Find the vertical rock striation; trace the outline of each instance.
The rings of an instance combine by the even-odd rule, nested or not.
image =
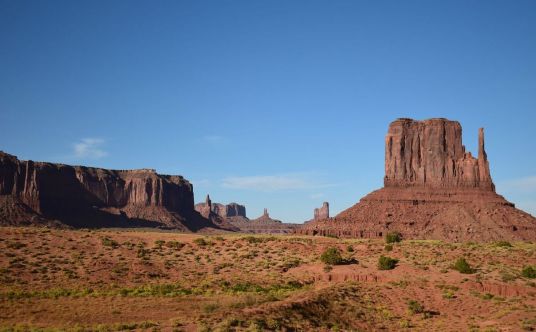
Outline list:
[[[462,129],[459,122],[442,119],[433,119],[422,121],[415,121],[411,119],[398,119],[390,124],[386,138],[385,161],[385,174],[384,183],[385,187],[401,187],[416,186],[432,188],[456,188],[460,187],[477,188],[485,190],[494,190],[494,186],[490,176],[489,165],[484,147],[484,136],[483,129],[479,129],[479,149],[478,158],[474,158],[471,153],[465,151],[465,147],[462,143]]]
[[[307,223],[297,233],[359,237],[381,237],[389,232],[396,231],[402,233],[404,238],[433,239],[452,241],[531,240],[536,240],[536,218],[520,210],[516,209],[514,205],[495,193],[495,188],[490,174],[489,163],[485,149],[483,128],[478,131],[478,155],[476,159],[462,144],[462,128],[458,122],[444,119],[433,119],[418,121],[403,118],[396,120],[390,124],[385,140],[385,167],[384,188],[375,191],[362,198],[358,203],[329,220],[319,220]]]
[[[0,224],[17,224],[11,212],[16,204],[23,204],[31,213],[18,214],[18,219],[28,219],[32,213],[47,219],[60,221],[65,224],[76,227],[100,227],[115,226],[119,227],[138,226],[161,226],[185,229],[196,229],[196,225],[189,225],[194,219],[198,221],[194,211],[193,186],[181,176],[161,175],[150,169],[132,170],[115,170],[30,161],[21,161],[13,156],[0,151]],[[200,221],[205,226],[210,224]]]

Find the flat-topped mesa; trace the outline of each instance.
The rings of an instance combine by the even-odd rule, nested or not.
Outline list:
[[[193,214],[193,189],[191,184],[181,176],[161,175],[152,169],[124,170],[112,170],[81,166],[74,166],[44,162],[22,161],[11,155],[0,152],[0,196],[8,196],[20,201],[35,212],[49,219],[58,220],[75,227],[97,227],[115,225],[128,225],[139,221],[145,225],[163,225],[173,227],[182,227],[181,222]],[[7,211],[7,206],[1,208]]]
[[[385,187],[416,187],[439,188],[456,188],[465,187],[493,191],[495,190],[490,174],[488,161],[484,146],[484,133],[483,128],[479,128],[479,147],[478,158],[474,158],[471,153],[465,151],[465,147],[462,143],[462,129],[459,122],[440,118],[419,121],[404,118],[393,121],[390,125],[386,136],[385,161],[385,174],[384,183]]]

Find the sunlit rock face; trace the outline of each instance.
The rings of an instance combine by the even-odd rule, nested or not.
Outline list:
[[[398,231],[406,238],[457,241],[536,240],[536,218],[518,209],[495,192],[495,187],[491,178],[484,140],[484,131],[481,127],[478,133],[478,154],[476,158],[466,151],[462,141],[462,129],[459,122],[445,119],[432,119],[421,121],[403,118],[393,121],[389,126],[385,141],[385,166],[384,187],[365,196],[356,204],[333,218],[310,222],[299,229],[297,233],[357,237],[382,237],[389,232]]]

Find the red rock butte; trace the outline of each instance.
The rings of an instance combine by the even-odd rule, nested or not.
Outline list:
[[[536,218],[520,210],[495,192],[495,187],[491,178],[484,140],[484,130],[480,128],[478,134],[478,154],[476,158],[466,151],[462,141],[462,129],[459,122],[438,118],[421,121],[404,118],[395,120],[390,124],[385,141],[385,168],[384,187],[369,194],[361,199],[359,203],[342,212],[334,218],[312,222],[299,229],[298,233],[314,235],[333,235],[347,237],[381,237],[390,232],[399,231],[405,239],[436,239],[452,241],[536,240]]]

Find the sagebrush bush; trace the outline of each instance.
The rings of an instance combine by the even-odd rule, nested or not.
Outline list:
[[[384,246],[384,250],[389,252],[390,251],[394,250],[393,249],[393,246],[391,244],[387,244]]]
[[[526,278],[532,279],[536,278],[536,270],[534,267],[530,266],[525,266],[522,271],[522,276]]]
[[[408,303],[408,309],[411,314],[416,314],[425,312],[424,311],[424,306],[417,301],[415,300],[410,300]]]
[[[342,257],[339,249],[334,247],[330,247],[325,250],[322,254],[320,258],[323,263],[331,265],[338,265],[343,263],[343,259]]]
[[[399,260],[385,256],[381,255],[378,261],[378,269],[381,270],[391,270],[395,268]]]
[[[398,232],[391,232],[386,234],[385,239],[386,243],[396,243],[401,241],[402,239],[402,235]]]
[[[453,268],[454,269],[461,273],[466,274],[471,274],[476,272],[476,270],[472,268],[468,262],[463,258],[464,257],[460,258],[454,263]]]

